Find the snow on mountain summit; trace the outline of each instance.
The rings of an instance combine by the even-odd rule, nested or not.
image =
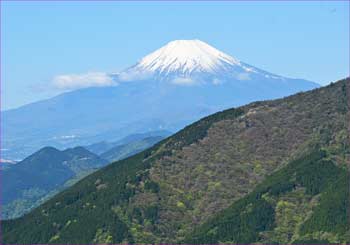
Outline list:
[[[137,64],[125,70],[122,74],[123,75],[131,76],[136,74],[140,75],[141,74],[155,75],[159,77],[165,78],[168,76],[173,76],[188,77],[194,74],[204,73],[211,74],[219,74],[236,72],[237,75],[243,72],[258,72],[255,68],[245,64],[233,57],[224,53],[202,41],[198,40],[176,40],[170,42],[164,46],[141,59]]]
[[[238,65],[239,61],[232,57],[199,40],[176,40],[168,43],[168,44],[143,58],[137,65],[139,68],[159,73],[180,72],[185,74],[189,74],[195,71],[208,72],[214,72],[218,70],[223,66],[228,65]]]
[[[273,80],[280,82],[284,82],[290,78],[285,77],[271,73],[241,61],[240,60],[225,53],[198,39],[192,40],[175,40],[168,43],[162,47],[143,57],[139,62],[115,75],[114,73],[113,77],[117,82],[130,81],[139,81],[143,80],[152,81],[167,81],[173,84],[183,85],[204,84],[212,84],[217,85],[227,83],[239,83],[247,81],[258,81],[261,83]]]

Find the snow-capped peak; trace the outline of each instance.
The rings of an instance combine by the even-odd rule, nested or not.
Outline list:
[[[238,80],[250,80],[254,76],[260,79],[269,78],[278,79],[282,79],[282,77],[272,74],[242,62],[235,58],[222,52],[202,41],[198,40],[176,40],[170,42],[164,46],[141,59],[137,64],[123,71],[115,76],[118,81],[130,81],[147,80],[152,79],[156,81],[161,81],[168,80],[180,84],[193,84],[211,81],[215,84],[221,84],[223,80],[231,81]],[[221,81],[219,83],[213,81]]]
[[[194,72],[208,72],[212,73],[221,70],[225,67],[230,66],[240,65],[240,61],[218,50],[204,42],[199,40],[176,40],[170,42],[161,48],[148,55],[141,59],[141,61],[133,68],[139,71],[155,72],[159,74],[167,74],[173,72],[186,74],[190,74]]]

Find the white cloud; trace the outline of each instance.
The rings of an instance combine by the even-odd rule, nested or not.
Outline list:
[[[198,83],[194,80],[189,78],[184,78],[178,77],[180,78],[176,78],[171,81],[171,83],[178,85],[191,86],[196,84]]]
[[[112,77],[105,73],[101,72],[87,72],[89,73],[79,74],[73,74],[59,75],[53,78],[53,86],[56,88],[64,90],[70,90],[82,88],[93,87],[98,87],[113,86],[118,84],[112,79]]]
[[[1,157],[0,162],[1,163],[7,163],[14,164],[17,162],[12,160],[6,159],[2,159]]]
[[[240,80],[250,80],[251,78],[250,79],[250,74],[248,73],[240,73],[237,75],[237,79]]]
[[[126,71],[119,74],[118,75],[118,79],[121,81],[130,81],[141,80],[145,80],[151,77],[152,74],[150,73],[134,71]]]

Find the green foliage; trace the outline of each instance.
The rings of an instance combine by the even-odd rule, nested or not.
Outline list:
[[[333,183],[329,183],[328,187],[322,195],[321,194],[320,203],[316,208],[311,217],[305,222],[301,228],[301,233],[304,234],[310,233],[318,231],[324,231],[331,232],[339,234],[343,234],[347,231],[350,230],[350,226],[347,215],[350,206],[349,199],[350,194],[349,191],[349,181],[350,177],[349,174],[344,171],[342,171],[334,177],[336,177]]]
[[[328,161],[310,161],[308,167],[304,166],[304,165],[297,169],[296,174],[296,182],[306,188],[306,193],[313,195],[317,194],[324,190],[329,184],[337,180],[341,171],[340,169],[335,166],[332,162]]]
[[[242,199],[234,204],[229,208],[225,210],[215,218],[206,223],[193,234],[192,234],[186,239],[186,243],[200,244],[203,243],[207,244],[224,242],[225,243],[251,243],[257,240],[259,232],[269,229],[273,226],[274,218],[274,211],[272,205],[262,199],[255,199],[250,196],[250,197]]]
[[[241,199],[195,230],[195,233],[188,236],[185,240],[186,243],[217,243],[221,242],[244,243],[258,242],[260,239],[259,232],[271,230],[274,228],[275,211],[285,206],[285,212],[293,212],[288,205],[293,205],[286,202],[281,202],[277,203],[277,208],[275,203],[266,198],[266,194],[276,197],[291,191],[297,186],[305,188],[307,194],[314,195],[318,194],[322,192],[320,203],[309,220],[306,221],[302,227],[302,235],[314,231],[330,231],[340,234],[344,234],[349,227],[347,220],[346,209],[349,208],[349,193],[348,189],[349,183],[349,177],[343,169],[338,167],[331,162],[323,160],[326,156],[324,151],[315,150],[306,156],[292,162],[285,167],[265,179],[252,193]],[[290,213],[289,217],[294,217]],[[276,240],[281,241],[281,237]]]
[[[138,221],[138,223],[142,223],[143,222],[143,218],[141,209],[136,207],[134,209],[133,207],[132,213],[132,217]]]
[[[329,244],[329,241],[327,240],[309,239],[311,240],[297,240],[292,243],[295,244],[300,244],[298,245],[305,244]]]
[[[241,108],[234,108],[225,110],[204,118],[186,127],[182,130],[172,136],[168,142],[166,142],[166,147],[174,149],[180,149],[184,146],[190,145],[190,144],[194,143],[203,138],[207,135],[207,130],[215,123],[227,119],[234,119],[242,115],[245,111]],[[164,154],[171,154],[167,150]]]
[[[148,190],[155,193],[158,193],[160,189],[159,184],[153,181],[148,180],[148,181],[145,182],[145,187],[144,185],[145,190]]]
[[[178,201],[176,205],[177,207],[181,209],[185,209],[186,207],[184,203],[180,201]]]
[[[105,231],[102,229],[98,229],[94,238],[93,242],[99,244],[109,244],[113,242],[113,238],[109,231]],[[55,239],[56,240],[59,238]]]
[[[342,99],[340,101],[338,105],[338,109],[340,113],[346,114],[346,112],[347,112],[349,108],[348,107],[349,105],[346,99],[347,97],[348,99],[347,92],[346,83],[343,83],[342,86],[341,91],[342,89],[343,96],[341,96]]]
[[[157,220],[158,216],[158,207],[154,205],[152,206],[150,206],[145,209],[144,213],[145,219],[149,220],[152,224]]]

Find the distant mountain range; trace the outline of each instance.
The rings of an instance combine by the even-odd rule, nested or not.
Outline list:
[[[45,147],[22,161],[10,167],[2,172],[2,201],[2,217],[14,217],[22,214],[22,212],[29,210],[37,201],[44,197],[50,192],[54,190],[61,189],[67,181],[83,173],[91,173],[92,170],[102,167],[109,162],[81,147],[77,147],[61,151],[51,147]],[[15,210],[16,208],[21,210]]]
[[[2,222],[3,243],[10,244],[162,244],[166,243],[201,244],[346,244],[350,243],[348,214],[350,210],[349,189],[350,144],[349,140],[350,80],[346,79],[328,86],[276,100],[256,102],[241,107],[225,110],[203,118],[146,150],[130,157],[113,163],[81,180],[21,218]]]
[[[123,159],[136,154],[146,149],[164,139],[164,137],[160,136],[151,136],[146,138],[138,140],[133,141],[123,145],[118,145],[114,147],[113,147],[100,155],[102,158],[107,160],[111,162]]]
[[[116,141],[103,141],[97,142],[93,144],[85,146],[84,147],[90,151],[98,155],[104,154],[105,153],[111,150],[116,147],[120,147],[124,148],[130,144],[138,144],[138,142],[142,142],[146,139],[148,138],[153,139],[162,139],[171,135],[171,132],[163,130],[159,130],[157,131],[153,131],[145,133],[132,134],[125,137]],[[129,149],[128,152],[124,152],[127,154],[130,154]],[[134,148],[139,150],[139,147]]]
[[[82,147],[77,147],[71,148],[61,151],[52,147],[45,147],[36,152],[18,163],[9,165],[0,164],[3,166],[1,182],[1,189],[2,193],[1,198],[1,215],[2,219],[6,219],[18,217],[29,211],[54,195],[75,183],[82,178],[113,161],[120,160],[137,153],[153,145],[163,139],[167,132],[152,132],[154,133],[131,135],[119,141],[111,143],[107,142],[103,142],[87,147],[99,152],[101,150],[100,155],[93,153]]]
[[[7,133],[2,134],[2,158],[12,160],[22,159],[32,153],[45,146],[50,145],[59,149],[81,145],[88,145],[102,141],[116,141],[130,134],[141,133],[158,130],[176,131],[188,124],[202,117],[223,109],[244,104],[258,100],[263,100],[281,97],[319,87],[316,83],[300,79],[287,78],[267,72],[242,62],[222,52],[199,40],[177,40],[170,43],[143,58],[136,64],[117,74],[110,74],[115,86],[87,88],[61,94],[53,98],[26,105],[19,108],[2,112],[2,130]]]

